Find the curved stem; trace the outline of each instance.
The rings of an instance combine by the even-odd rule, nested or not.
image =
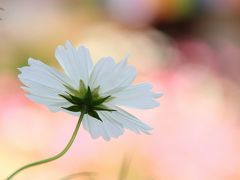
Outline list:
[[[53,161],[59,158],[65,154],[69,149],[73,143],[75,139],[81,123],[83,119],[84,113],[81,113],[81,114],[75,129],[70,140],[66,146],[63,151],[56,155],[52,157],[42,160],[28,164],[20,168],[10,175],[7,179],[8,180],[12,179],[15,175],[24,170],[31,167],[46,163]]]

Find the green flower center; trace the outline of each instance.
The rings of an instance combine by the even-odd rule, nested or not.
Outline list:
[[[89,86],[87,88],[84,83],[81,79],[80,82],[79,89],[75,89],[71,87],[65,85],[65,86],[68,90],[69,91],[65,93],[67,94],[60,94],[58,95],[62,97],[71,103],[72,103],[72,106],[68,107],[61,107],[64,109],[74,112],[79,112],[90,115],[91,116],[101,121],[102,121],[97,112],[98,111],[116,111],[111,109],[102,104],[111,100],[113,98],[110,96],[102,97],[99,95],[99,91],[100,87],[94,88],[96,89],[91,90]]]

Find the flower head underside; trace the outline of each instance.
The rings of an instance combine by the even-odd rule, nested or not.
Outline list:
[[[90,134],[94,138],[102,137],[106,140],[110,140],[112,137],[116,138],[124,133],[124,129],[128,129],[136,133],[142,133],[149,134],[152,128],[138,119],[126,111],[121,107],[127,107],[141,109],[150,109],[158,106],[160,104],[155,100],[163,94],[152,91],[153,86],[148,83],[132,84],[137,74],[135,67],[127,63],[127,57],[123,58],[120,62],[116,63],[112,57],[107,56],[102,58],[94,65],[88,48],[82,46],[74,47],[69,40],[63,45],[58,46],[55,52],[55,56],[63,71],[59,71],[54,68],[49,66],[38,60],[29,57],[28,65],[18,69],[22,72],[19,75],[20,81],[24,84],[23,89],[28,92],[26,96],[33,101],[44,105],[54,112],[63,111],[76,116],[84,115],[82,122],[83,126]]]
[[[104,97],[100,97],[99,92],[100,86],[92,90],[89,86],[87,88],[84,83],[81,79],[80,82],[79,89],[75,89],[66,85],[65,86],[67,90],[68,88],[68,92],[65,92],[65,94],[60,94],[58,95],[70,102],[72,105],[68,107],[61,107],[64,109],[74,112],[80,112],[84,114],[88,114],[88,115],[97,119],[98,120],[102,121],[97,112],[98,111],[116,111],[112,109],[111,109],[104,105],[104,102],[106,102],[112,99],[111,95]]]

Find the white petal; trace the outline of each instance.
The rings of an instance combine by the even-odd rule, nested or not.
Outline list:
[[[63,109],[61,107],[71,106],[69,105],[71,104],[64,99],[59,96],[59,94],[62,94],[66,89],[63,84],[71,84],[71,82],[69,78],[65,75],[50,67],[40,61],[30,58],[28,62],[30,66],[25,67],[18,69],[22,72],[19,76],[20,81],[27,87],[22,87],[23,89],[29,93],[31,93],[26,95],[27,97],[35,102],[46,105],[50,110],[55,111],[59,111]]]
[[[103,121],[103,125],[105,128],[105,129],[110,137],[114,137],[116,138],[123,134],[124,131],[123,126],[123,125],[112,118],[109,114],[111,114],[111,112],[101,111],[98,112],[98,113],[100,117]]]
[[[34,83],[48,87],[52,89],[63,91],[65,90],[64,84],[67,85],[72,85],[72,83],[70,79],[65,75],[63,73],[59,72],[53,68],[45,64],[40,61],[29,58],[28,62],[30,66],[27,66],[20,68],[19,69],[21,73],[18,77],[24,84],[28,86],[28,84]],[[26,79],[26,83],[25,81]]]
[[[163,93],[159,92],[155,93],[152,93],[153,98],[158,98],[163,96]]]
[[[152,87],[150,84],[146,84],[144,83],[142,84],[132,85],[116,93],[112,94],[112,97],[116,97],[108,103],[112,103],[111,104],[121,105],[129,107],[144,109],[148,109],[153,108],[158,106],[159,104],[155,99],[155,97],[158,97],[159,95],[152,92],[151,91]]]
[[[110,94],[117,92],[130,85],[135,78],[136,74],[137,73],[135,68],[133,66],[127,65],[127,59],[123,59],[120,63],[115,66],[115,67],[111,72],[106,81],[108,84],[108,88],[104,88],[101,92],[101,93]]]
[[[91,137],[95,139],[99,137],[103,137],[104,139],[108,141],[109,139],[110,141],[110,137],[105,128],[103,124],[104,123],[88,115],[84,115],[83,121],[82,124],[83,122],[83,127],[90,133]]]
[[[26,97],[35,102],[38,103],[42,104],[48,107],[49,110],[54,112],[63,111],[67,113],[72,115],[80,117],[78,116],[80,116],[80,112],[72,112],[62,108],[63,107],[68,107],[72,105],[72,104],[67,101],[64,99],[60,99],[48,98],[40,96],[29,94],[27,94]]]
[[[113,137],[116,138],[123,134],[124,131],[123,126],[123,125],[112,118],[107,112],[103,112],[99,111],[98,113],[100,117],[102,120],[102,122],[88,115],[85,115],[83,121],[83,127],[90,133],[91,137],[95,139],[96,138],[101,137],[106,140],[108,141],[109,140]]]
[[[43,105],[47,106],[50,110],[55,112],[58,111],[63,111],[62,107],[68,107],[72,105],[67,101],[63,99],[57,99],[44,97],[30,94],[26,94],[26,98],[27,97],[31,100],[37,103],[43,104]]]
[[[109,117],[119,123],[124,127],[135,132],[135,133],[139,133],[142,132],[146,134],[150,134],[149,131],[153,129],[152,128],[146,124],[142,122],[138,119],[132,115],[125,111],[120,108],[116,107],[113,108],[118,111],[108,112],[107,112]]]
[[[101,88],[105,88],[107,85],[104,81],[105,78],[109,76],[110,73],[111,75],[111,72],[116,65],[114,61],[111,57],[104,57],[99,60],[94,67],[94,68],[91,74],[89,81],[89,86],[93,89],[98,88],[96,87],[101,86]]]
[[[58,90],[62,90],[63,91],[65,89],[62,83],[56,79],[54,78],[53,78],[47,74],[43,73],[36,68],[28,67],[24,67],[19,70],[22,72],[22,73],[18,75],[19,79],[25,84],[25,79],[26,81],[26,83],[32,82],[37,84],[46,86],[50,88]]]
[[[26,94],[26,98],[27,97],[35,102],[43,104],[49,106],[47,105],[53,106],[57,106],[62,107],[64,105],[69,105],[68,101],[66,101],[66,100],[62,98],[63,99],[57,98],[53,98],[40,96],[31,94]]]
[[[82,46],[80,46],[77,48],[73,47],[73,46],[69,40],[65,44],[65,48],[64,46],[60,46],[56,49],[55,56],[67,75],[74,81],[77,86],[79,83],[80,79],[83,80],[85,84],[88,84],[88,80],[93,67],[92,61],[88,49]]]
[[[57,95],[61,93],[61,91],[53,90],[55,89],[49,89],[51,88],[36,85],[36,86],[35,88],[35,85],[36,84],[30,84],[33,85],[31,88],[23,86],[24,87],[20,87],[24,90],[29,93],[33,95],[45,97],[43,98],[49,98],[58,99],[62,100],[63,98]],[[40,87],[38,88],[36,88],[36,87]]]
[[[43,73],[47,74],[52,77],[56,79],[63,84],[68,85],[74,86],[74,85],[70,78],[67,77],[64,73],[60,72],[53,68],[49,66],[38,60],[32,59],[34,58],[29,58],[28,63],[30,66],[36,69],[37,69]]]
[[[136,75],[136,71],[134,67],[127,65],[126,60],[126,59],[122,60],[119,64],[115,64],[113,59],[110,57],[106,57],[108,58],[102,58],[95,66],[93,71],[91,75],[90,85],[94,88],[100,86],[100,94],[103,95],[108,95],[114,93],[112,92],[117,92],[126,87],[130,85],[134,79]]]

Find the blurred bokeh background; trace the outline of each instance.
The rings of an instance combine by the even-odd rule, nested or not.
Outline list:
[[[63,158],[51,163],[29,169],[18,175],[15,179],[32,180],[60,179],[72,174],[84,172],[73,179],[128,180],[240,180],[240,0],[40,0],[0,0],[0,156],[0,179],[4,179],[14,170],[27,163],[49,157],[61,151],[68,141],[76,124],[77,119],[64,113],[51,113],[45,107],[29,101],[24,95],[17,77],[17,68],[26,64],[29,57],[38,59],[59,69],[54,57],[54,53],[56,46],[70,40],[76,45],[83,44],[89,48],[95,63],[101,56],[110,55],[118,61],[126,55],[130,54],[129,63],[137,67],[139,74],[135,82],[152,82],[155,90],[164,92],[164,96],[159,99],[161,106],[153,110],[141,111],[128,109],[135,115],[155,128],[151,135],[137,135],[128,131],[120,138],[107,142],[101,139],[93,140],[85,130],[81,129],[75,142],[70,150]],[[121,177],[120,172],[128,172],[126,177]]]

